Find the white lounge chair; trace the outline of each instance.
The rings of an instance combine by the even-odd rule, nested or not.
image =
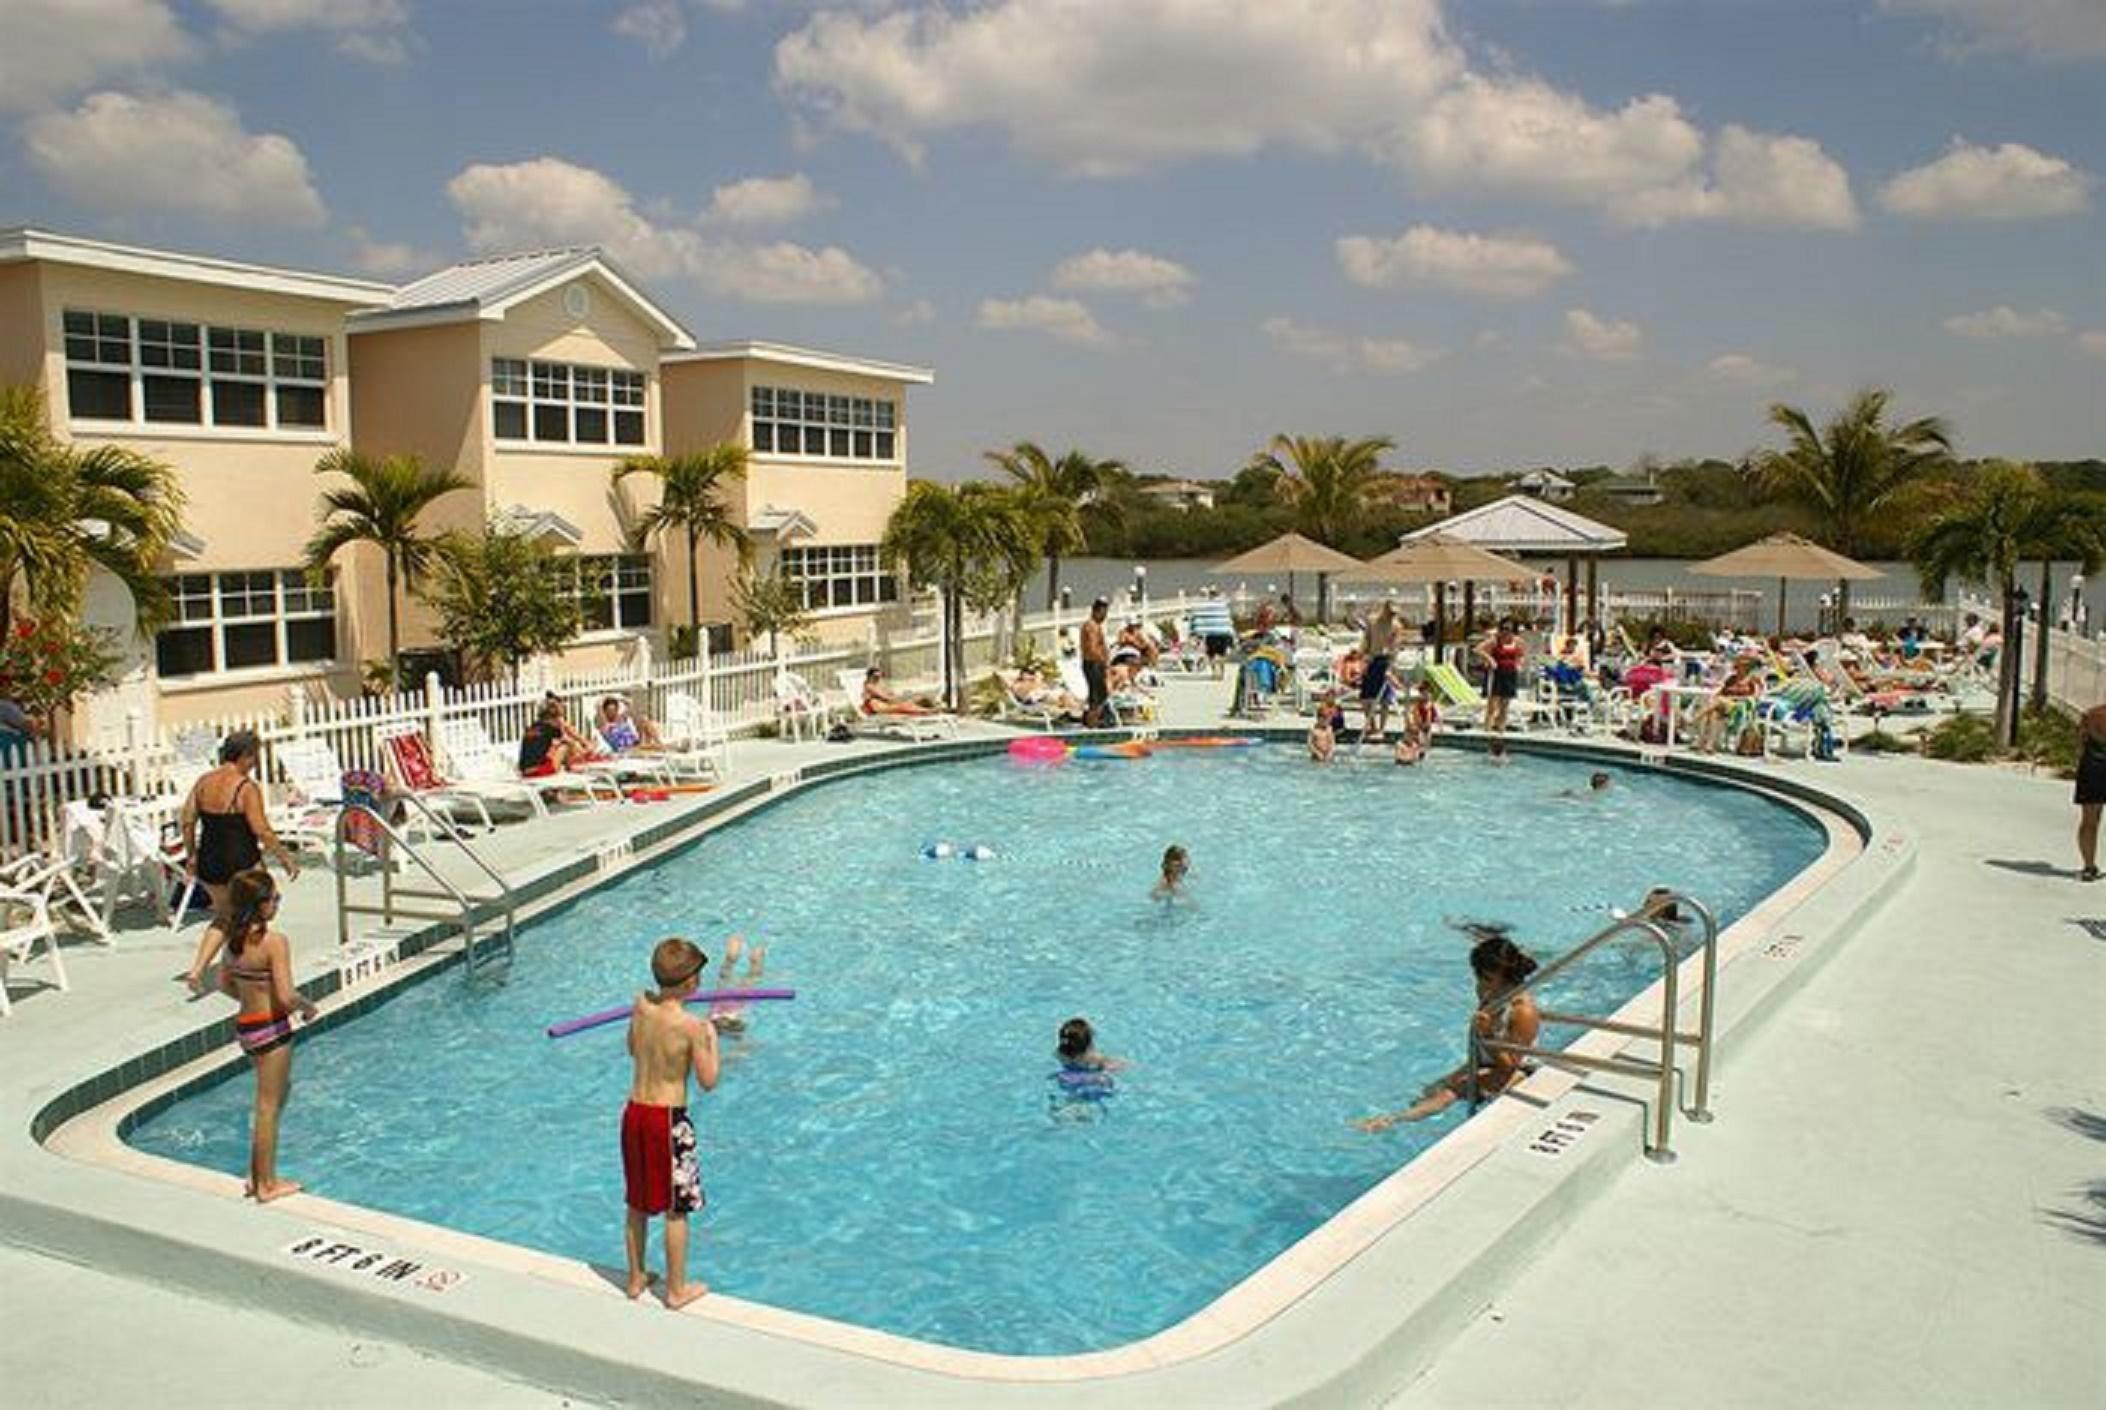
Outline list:
[[[793,742],[808,737],[818,740],[826,732],[832,712],[819,694],[798,674],[782,670],[776,675],[775,686],[778,728],[782,737]]]
[[[728,738],[714,716],[696,696],[683,692],[669,692],[665,698],[665,719],[661,725],[661,739],[665,750],[660,756],[677,775],[688,777],[707,777],[720,781],[729,775]]]
[[[40,872],[25,872],[19,882],[0,884],[0,1017],[12,1015],[12,1001],[7,991],[7,974],[12,965],[30,961],[37,945],[41,943],[50,962],[57,988],[64,992],[69,986],[50,913],[49,887],[51,878],[64,870],[64,863],[50,863]]]
[[[837,686],[845,699],[854,731],[865,736],[902,738],[917,742],[955,736],[957,728],[956,718],[948,713],[909,715],[873,714],[865,708],[863,696],[864,672],[848,668],[836,673]]]
[[[110,924],[81,883],[73,856],[62,851],[57,855],[40,852],[30,853],[0,866],[0,887],[41,890],[45,896],[47,909],[55,918],[66,908],[101,943],[114,946],[114,935]]]
[[[489,805],[514,806],[536,816],[546,813],[535,790],[506,785],[482,786],[447,778],[440,769],[430,743],[415,724],[377,725],[374,735],[386,758],[385,772],[393,789],[413,796],[458,822],[463,812],[473,813],[486,830],[495,830]]]
[[[1107,699],[1108,725],[1113,728],[1124,728],[1130,721],[1137,722],[1153,719],[1157,711],[1155,698],[1142,691],[1130,688],[1109,693]],[[1079,700],[1088,701],[1088,687],[1079,656],[1063,656],[1060,661],[1061,684]]]
[[[494,744],[480,720],[471,717],[445,720],[441,723],[441,747],[459,782],[479,790],[508,790],[516,797],[523,789],[538,813],[546,815],[545,794],[566,791],[578,791],[590,802],[621,802],[620,788],[610,777],[570,770],[524,777],[512,758]]]

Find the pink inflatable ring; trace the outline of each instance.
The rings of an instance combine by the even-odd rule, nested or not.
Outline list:
[[[1052,763],[1062,761],[1068,753],[1068,747],[1061,741],[1050,736],[1034,735],[1013,740],[1008,746],[1008,753],[1012,758],[1029,763]]]

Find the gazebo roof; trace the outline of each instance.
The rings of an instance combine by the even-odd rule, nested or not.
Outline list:
[[[1556,505],[1518,493],[1455,515],[1402,537],[1404,543],[1436,535],[1457,539],[1496,553],[1522,553],[1559,556],[1604,554],[1624,549],[1628,539],[1623,532]]]

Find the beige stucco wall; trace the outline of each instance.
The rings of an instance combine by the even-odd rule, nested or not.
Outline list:
[[[40,268],[32,262],[0,265],[0,384],[42,384],[49,396],[41,306]]]

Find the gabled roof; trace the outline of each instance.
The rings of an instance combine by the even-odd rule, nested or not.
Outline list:
[[[502,531],[531,539],[552,538],[573,548],[582,544],[583,534],[579,527],[552,511],[538,511],[518,503],[492,515],[494,524]]]
[[[95,268],[209,285],[305,297],[364,307],[384,306],[395,292],[391,285],[380,282],[115,243],[24,227],[0,228],[0,264],[38,261]]]
[[[1516,483],[1525,486],[1554,487],[1574,487],[1574,482],[1556,471],[1544,469],[1527,472],[1517,478]]]
[[[513,306],[588,273],[608,287],[638,316],[658,331],[662,348],[693,349],[695,340],[673,316],[657,305],[598,247],[570,247],[495,256],[460,262],[400,287],[384,308],[356,313],[351,318],[352,332],[446,323],[474,319],[497,321]]]
[[[1624,549],[1628,540],[1623,532],[1558,506],[1526,495],[1512,495],[1458,514],[1402,537],[1402,543],[1437,535],[1457,539],[1494,552],[1556,555],[1605,553]]]
[[[783,542],[798,538],[808,538],[817,532],[817,523],[798,509],[765,505],[752,519],[748,527],[755,534],[772,536]]]
[[[735,340],[713,342],[694,347],[689,351],[662,360],[671,363],[726,361],[745,359],[861,375],[907,383],[927,385],[934,382],[933,370],[923,367],[852,356],[764,341]]]

